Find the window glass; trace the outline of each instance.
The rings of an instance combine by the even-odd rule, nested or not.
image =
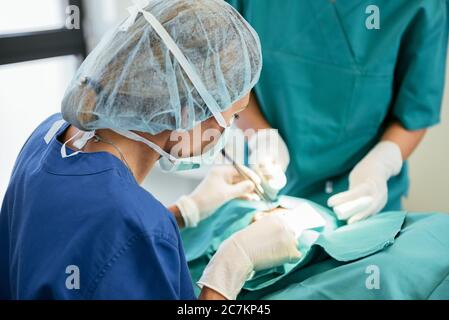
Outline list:
[[[64,26],[66,17],[65,14],[65,9],[68,4],[68,0],[1,0],[0,21],[0,34],[4,34],[24,32],[62,28]]]
[[[0,66],[0,143],[1,147],[0,156],[0,201],[2,200],[16,158],[25,141],[37,126],[50,115],[60,111],[60,104],[65,91],[79,64],[79,59],[75,56],[64,56],[60,57]]]

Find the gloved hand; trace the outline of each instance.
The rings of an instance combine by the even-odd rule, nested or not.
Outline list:
[[[340,220],[348,220],[348,224],[351,224],[378,213],[384,208],[388,200],[388,190],[387,183],[390,178],[400,173],[402,167],[403,161],[400,149],[394,142],[384,141],[378,144],[352,171],[349,176],[349,190],[333,196],[328,201],[328,206],[332,207]]]
[[[249,278],[254,271],[262,270],[277,266],[289,262],[294,262],[301,258],[301,254],[297,248],[297,241],[294,235],[294,231],[290,227],[283,219],[278,216],[274,215],[262,219],[252,224],[246,228],[234,234],[224,242],[221,245],[219,249],[210,261],[198,283],[200,287],[206,286],[216,291],[225,297],[230,300],[234,300],[237,296],[244,284]]]
[[[271,198],[275,198],[281,189],[285,187],[287,180],[285,173],[289,164],[290,160],[289,152],[287,146],[276,129],[266,129],[264,130],[260,130],[248,140],[249,154],[249,162],[250,168],[260,176],[265,190]]]
[[[217,209],[227,202],[236,198],[245,197],[249,197],[255,188],[254,183],[248,180],[242,181],[241,177],[233,166],[229,165],[213,167],[207,176],[197,188],[193,191],[191,195],[182,197],[176,202],[176,206],[179,208],[184,220],[186,227],[196,227],[199,222],[207,218]],[[243,168],[248,176],[249,176],[255,181],[259,183],[260,179],[255,173],[248,169]]]

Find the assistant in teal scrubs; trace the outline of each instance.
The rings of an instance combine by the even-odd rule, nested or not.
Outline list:
[[[251,24],[260,35],[263,51],[264,65],[260,81],[255,89],[255,95],[263,116],[271,127],[277,129],[287,144],[290,154],[290,164],[287,171],[288,184],[281,193],[311,200],[325,206],[330,197],[348,189],[348,174],[382,138],[393,123],[411,135],[439,123],[443,91],[448,32],[448,2],[444,0],[424,1],[401,1],[379,0],[371,1],[349,0],[228,0]],[[388,181],[388,201],[383,210],[400,210],[401,198],[407,194],[408,186],[407,164],[400,173]],[[367,22],[377,18],[379,30],[367,27]],[[371,4],[379,9],[377,17],[370,9]]]

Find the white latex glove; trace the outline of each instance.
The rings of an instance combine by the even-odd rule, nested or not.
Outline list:
[[[249,162],[250,168],[260,176],[265,190],[270,193],[270,197],[275,198],[281,189],[285,187],[287,180],[285,173],[289,164],[290,160],[289,152],[287,146],[277,130],[273,129],[266,129],[264,130],[259,130],[256,134],[252,136],[248,142],[249,152]]]
[[[222,243],[219,249],[210,261],[198,283],[200,287],[206,286],[216,291],[225,297],[230,300],[234,300],[237,296],[244,284],[250,277],[254,271],[262,270],[277,266],[289,262],[294,262],[301,258],[301,254],[297,248],[297,241],[292,230],[288,224],[276,214],[262,219],[252,224],[246,228],[236,233]]]
[[[225,165],[212,168],[208,175],[194,191],[191,195],[181,197],[176,203],[183,217],[186,227],[196,227],[199,222],[207,218],[217,209],[227,202],[236,198],[245,197],[249,197],[255,188],[254,183],[248,180],[242,181],[241,177],[232,165]],[[249,169],[243,168],[246,171],[247,175],[252,177],[256,182],[260,181],[259,177]]]
[[[382,141],[374,148],[368,154],[352,171],[349,176],[349,190],[333,196],[328,201],[328,206],[332,207],[340,220],[348,220],[348,225],[367,218],[380,212],[385,206],[388,200],[388,190],[387,183],[390,178],[400,173],[402,167],[403,161],[400,148],[395,143],[387,141]]]

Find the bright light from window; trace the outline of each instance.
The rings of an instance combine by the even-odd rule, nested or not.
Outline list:
[[[64,92],[75,72],[79,62],[75,56],[67,56],[0,66],[0,143],[2,150],[0,154],[0,203],[3,198],[15,160],[21,148],[34,129],[44,120],[51,115],[60,111],[60,105]]]
[[[11,33],[26,32],[40,30],[54,29],[63,27],[65,23],[65,8],[68,2],[64,0],[2,0],[0,14],[0,34]]]

